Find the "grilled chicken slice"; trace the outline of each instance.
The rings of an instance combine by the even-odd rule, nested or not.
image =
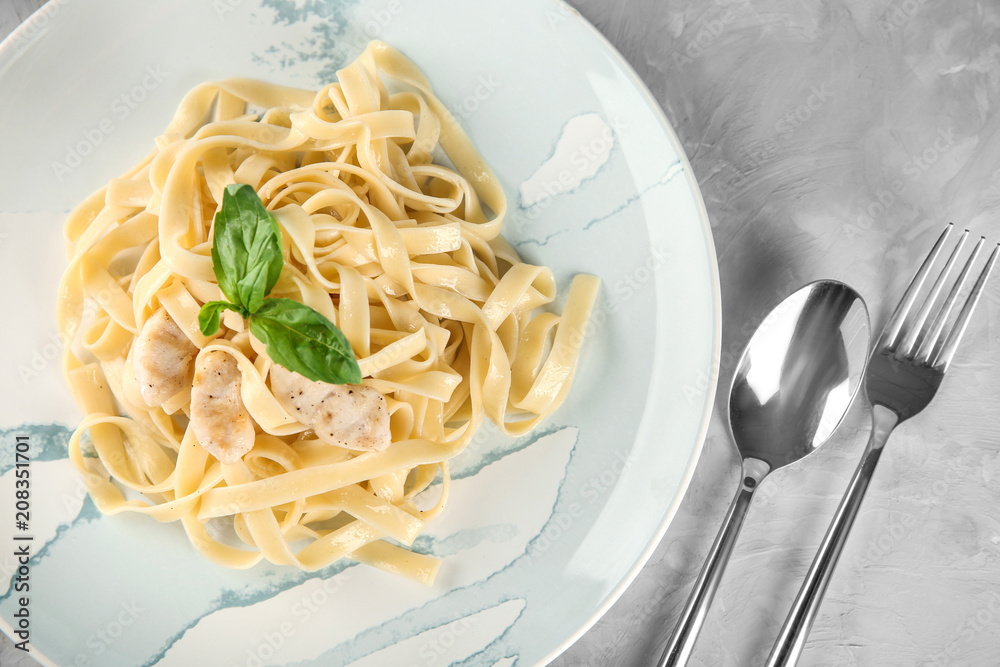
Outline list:
[[[167,312],[161,308],[145,321],[134,343],[132,354],[133,371],[143,400],[149,407],[156,407],[190,385],[193,360],[198,351],[196,347],[171,318]]]
[[[301,423],[312,428],[319,438],[331,444],[353,450],[382,451],[391,443],[389,416],[385,397],[377,389],[359,385],[335,385],[311,380],[273,363],[269,372],[272,392],[280,404]]]
[[[252,420],[242,400],[240,391],[242,377],[236,361],[230,354],[217,350],[199,353],[196,361],[191,396],[190,424],[198,441],[208,452],[222,463],[231,464],[240,460],[254,446],[255,432]]]

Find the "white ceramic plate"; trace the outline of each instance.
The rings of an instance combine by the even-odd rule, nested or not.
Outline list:
[[[0,46],[0,183],[0,280],[4,286],[0,400],[0,624],[9,635],[18,596],[11,592],[15,435],[29,435],[32,459],[30,645],[39,661],[64,665],[330,665],[533,664],[551,659],[588,628],[628,585],[666,529],[698,457],[713,400],[720,327],[718,279],[710,228],[690,166],[655,101],[619,55],[575,11],[555,1],[461,2],[454,0],[231,0],[167,2],[53,0]],[[571,396],[550,423],[532,436],[513,441],[491,433],[456,460],[453,501],[418,545],[446,559],[436,585],[428,589],[361,566],[334,566],[314,575],[264,565],[238,573],[207,563],[191,549],[180,528],[136,516],[99,517],[65,457],[65,441],[79,416],[62,383],[53,312],[57,282],[65,264],[60,226],[77,202],[144,156],[189,87],[208,79],[247,75],[290,85],[314,87],[359,53],[370,36],[385,40],[416,60],[501,177],[513,207],[506,232],[528,261],[552,265],[562,285],[578,271],[599,274],[605,285]]]

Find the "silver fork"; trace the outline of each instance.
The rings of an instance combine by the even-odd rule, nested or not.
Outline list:
[[[949,224],[914,277],[876,344],[870,359],[866,379],[866,391],[872,407],[873,430],[864,453],[767,661],[767,667],[794,665],[802,652],[809,631],[885,444],[895,427],[924,409],[934,396],[951,362],[997,258],[1000,243],[992,252],[954,323],[946,330],[950,317],[973,265],[985,241],[980,239],[934,319],[928,325],[928,319],[969,234],[968,229],[963,233],[916,315],[906,324],[920,292],[953,227]]]

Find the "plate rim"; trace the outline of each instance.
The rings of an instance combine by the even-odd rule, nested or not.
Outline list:
[[[718,371],[721,354],[722,313],[721,298],[721,283],[714,237],[702,193],[685,150],[664,111],[646,84],[627,60],[603,33],[565,0],[552,0],[560,5],[585,27],[605,50],[614,63],[620,68],[646,103],[677,154],[689,189],[693,197],[706,242],[712,287],[713,335],[711,363],[702,416],[692,453],[675,496],[646,547],[620,582],[579,629],[545,657],[539,664],[548,664],[564,652],[592,628],[610,609],[634,581],[660,543],[683,501],[702,453],[713,413],[719,377]]]

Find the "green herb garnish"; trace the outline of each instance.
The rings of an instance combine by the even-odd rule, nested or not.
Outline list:
[[[253,188],[244,184],[233,184],[225,189],[221,210],[216,214],[212,255],[214,271],[222,291],[246,317],[259,309],[265,297],[278,281],[283,265],[283,257],[280,230],[276,220],[264,206]]]
[[[264,343],[273,361],[312,380],[334,384],[361,383],[361,372],[350,344],[339,329],[323,315],[304,304],[286,298],[266,298],[277,282],[283,266],[283,255],[280,230],[276,220],[266,209],[253,188],[245,184],[233,184],[226,187],[221,208],[215,217],[212,255],[214,272],[221,290],[229,301],[213,301],[203,305],[199,314],[199,327],[207,337],[219,330],[222,310],[229,309],[239,313],[248,320],[250,332]]]

